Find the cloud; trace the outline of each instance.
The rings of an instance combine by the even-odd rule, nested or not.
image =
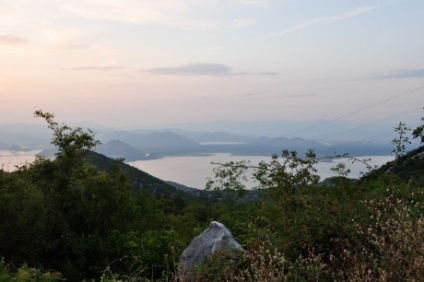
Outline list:
[[[264,94],[260,92],[249,92],[251,93],[246,93],[233,95],[233,96],[240,97],[254,97],[261,96]]]
[[[0,45],[7,45],[14,46],[27,44],[31,41],[29,39],[22,37],[9,34],[7,35],[0,35]]]
[[[83,43],[79,43],[76,42],[72,43],[59,43],[55,44],[52,48],[54,50],[60,50],[64,51],[73,50],[88,50],[93,49],[93,46],[91,44]]]
[[[310,27],[310,26],[325,23],[330,23],[346,19],[355,17],[360,15],[371,11],[377,9],[377,7],[371,6],[367,6],[365,7],[361,7],[340,15],[323,17],[316,18],[304,21],[293,26],[280,32],[268,35],[272,37],[276,36],[280,36],[284,35],[300,30]]]
[[[117,48],[109,46],[105,44],[99,44],[93,40],[89,40],[88,36],[83,33],[78,36],[74,35],[79,31],[67,30],[63,31],[59,29],[58,30],[50,31],[49,35],[51,38],[49,44],[46,46],[49,53],[56,56],[65,56],[83,59],[83,65],[79,70],[92,69],[96,68],[103,69],[120,68],[121,63],[120,56],[120,50]],[[78,68],[73,68],[74,70],[78,70]]]
[[[262,72],[260,73],[259,74],[259,75],[266,76],[274,76],[279,74],[276,72]]]
[[[234,72],[231,67],[224,64],[206,63],[194,63],[175,67],[164,67],[149,69],[145,71],[155,74],[170,75],[189,75],[196,76],[194,75],[223,76],[243,76],[253,75],[270,76],[279,75],[275,72],[261,72],[257,73],[245,72],[242,71],[238,72]]]
[[[250,93],[237,94],[232,96],[238,97],[249,98],[273,98],[271,99],[280,98],[287,98],[291,99],[300,98],[305,98],[317,96],[314,94],[268,94],[270,93],[267,94],[263,92],[248,92]]]
[[[260,5],[264,4],[265,0],[237,0],[235,1],[241,4],[254,5]]]
[[[292,98],[297,98],[310,97],[317,96],[314,94],[288,94],[284,95],[279,96],[281,97]]]
[[[238,29],[254,25],[257,21],[253,18],[238,18],[240,19],[235,19],[232,21],[231,28],[236,29]]]
[[[205,63],[198,63],[194,64],[189,64],[181,66],[175,67],[165,67],[150,69],[146,71],[156,74],[173,75],[199,75],[222,76],[228,76],[233,75],[232,70],[229,66],[223,64]]]
[[[134,24],[153,24],[184,29],[195,30],[209,30],[217,28],[217,22],[212,20],[205,19],[192,12],[192,8],[196,6],[189,1],[181,1],[159,0],[152,1],[144,0],[125,0],[121,1],[107,0],[81,0],[79,1],[66,1],[62,8],[74,16],[92,19],[101,20],[122,22]]]
[[[121,66],[79,66],[81,67],[67,68],[65,69],[68,70],[85,71],[110,71],[123,69],[123,67]]]
[[[403,69],[405,70],[394,71],[387,74],[382,75],[375,77],[373,78],[375,79],[393,79],[412,78],[420,78],[424,77],[424,69]]]

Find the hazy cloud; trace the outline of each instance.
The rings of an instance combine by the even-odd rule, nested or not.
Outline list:
[[[260,92],[251,92],[249,93],[237,94],[233,96],[242,97],[255,97],[260,96],[263,94]]]
[[[233,96],[239,97],[252,98],[262,97],[261,98],[267,97],[265,98],[301,98],[317,96],[314,94],[281,94],[283,95],[277,94],[265,94],[262,92],[251,92],[249,93],[237,94]]]
[[[66,70],[88,71],[110,71],[122,69],[124,68],[121,66],[80,66],[82,67],[66,68]]]
[[[231,28],[236,29],[242,28],[254,25],[257,21],[253,18],[238,18],[240,19],[235,19],[232,21]]]
[[[52,47],[52,49],[57,50],[85,50],[92,49],[93,47],[92,45],[84,43],[78,43],[74,42],[76,43],[59,43]]]
[[[377,8],[378,7],[371,6],[367,6],[365,7],[361,7],[340,15],[323,17],[316,18],[304,21],[297,24],[281,32],[271,34],[268,36],[279,36],[284,35],[300,30],[307,28],[310,26],[318,24],[335,22],[338,21],[346,19],[355,17],[360,15],[371,11]]]
[[[12,35],[8,34],[10,35],[0,35],[0,44],[3,45],[9,45],[14,46],[27,44],[31,41],[28,39],[23,37]]]
[[[221,76],[244,76],[250,75],[273,76],[279,74],[275,72],[264,72],[254,73],[241,71],[239,72],[234,72],[231,67],[224,64],[206,63],[195,63],[174,67],[164,67],[149,69],[144,71],[156,74],[171,75],[198,75]]]
[[[128,0],[122,1],[102,0],[67,1],[65,6],[67,11],[76,16],[93,19],[123,22],[137,24],[154,24],[185,29],[198,30],[208,30],[216,28],[217,24],[215,21],[196,17],[191,17],[191,7],[192,5],[190,1],[178,1],[158,0],[154,1],[140,0]]]
[[[259,75],[266,76],[274,76],[279,74],[276,72],[262,72],[260,73],[259,74]]]
[[[235,1],[242,4],[255,5],[260,5],[264,4],[265,0],[237,0]]]
[[[375,77],[373,78],[380,79],[393,79],[412,78],[419,78],[424,77],[424,69],[404,69],[406,70],[402,70],[391,72],[387,74]]]
[[[295,98],[311,97],[315,96],[315,94],[285,94],[287,95],[282,95],[279,97]]]
[[[174,75],[201,75],[222,76],[226,76],[233,75],[231,68],[228,66],[223,64],[203,63],[199,63],[195,64],[189,64],[181,66],[175,67],[165,67],[150,69],[146,71],[157,74]]]

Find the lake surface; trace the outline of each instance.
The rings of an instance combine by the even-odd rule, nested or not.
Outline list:
[[[35,159],[36,154],[40,153],[41,151],[42,150],[20,151],[14,151],[0,150],[0,169],[2,169],[5,171],[10,172],[16,170],[16,166],[20,167],[21,166],[22,166],[26,163],[30,163],[34,161]]]
[[[129,165],[133,166],[161,179],[176,182],[193,188],[204,189],[208,177],[213,177],[213,166],[210,162],[218,162],[223,163],[233,161],[250,160],[252,165],[256,165],[261,161],[269,162],[272,158],[268,156],[238,156],[225,153],[220,154],[216,154],[197,156],[186,156],[166,157],[161,159],[151,160],[144,160],[128,162]],[[347,176],[353,178],[357,178],[364,172],[368,171],[365,165],[360,162],[350,163],[348,158],[343,158],[324,162],[319,162],[316,167],[322,180],[328,177],[336,176],[335,172],[331,171],[332,167],[341,162],[345,163],[347,168],[351,169],[351,173]],[[395,158],[392,156],[364,156],[357,159],[372,159],[367,163],[373,166],[380,166]],[[256,184],[252,181],[247,186],[252,187]]]
[[[250,165],[256,165],[261,161],[270,162],[271,156],[239,156],[226,153],[220,153],[218,154],[210,154],[191,156],[187,156],[165,157],[160,159],[150,160],[143,160],[128,162],[128,164],[144,171],[158,178],[175,182],[191,187],[200,189],[204,189],[208,177],[214,177],[213,170],[214,166],[210,162],[216,162],[223,163],[233,161],[250,160]],[[0,168],[9,172],[16,170],[16,166],[21,166],[26,163],[30,163],[35,160],[35,156],[41,150],[23,151],[15,152],[0,150]],[[343,162],[351,171],[349,177],[354,178],[358,178],[362,172],[368,172],[366,167],[363,163],[357,162],[352,164],[347,158],[343,158],[324,162],[319,162],[316,167],[322,179],[337,175],[330,169],[338,163]],[[369,164],[372,166],[376,165],[380,166],[395,158],[392,156],[364,156],[357,159],[366,159],[370,158]],[[256,184],[252,181],[246,185],[252,187]]]

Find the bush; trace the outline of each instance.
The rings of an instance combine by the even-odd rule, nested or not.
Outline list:
[[[29,267],[25,264],[20,267],[14,272],[10,270],[6,264],[3,258],[0,261],[0,282],[16,281],[19,282],[33,281],[42,282],[47,282],[62,281],[61,274],[57,272],[44,271],[39,269]]]

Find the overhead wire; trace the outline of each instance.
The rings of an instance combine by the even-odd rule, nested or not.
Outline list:
[[[342,115],[329,120],[316,125],[314,125],[293,133],[289,135],[289,137],[295,135],[320,127],[333,122],[352,115],[369,109],[374,107],[396,99],[401,97],[412,93],[420,89],[424,88],[424,86],[421,86],[407,91],[395,96],[389,98],[359,109]]]
[[[285,137],[288,138],[294,135],[300,134],[325,125],[329,124],[333,122],[352,115],[356,114],[385,103],[399,98],[415,92],[419,90],[424,88],[424,86],[420,86],[413,89],[403,92],[399,94],[383,100],[377,102],[362,108],[356,110],[336,117],[329,120],[313,126],[308,127],[299,131],[297,131]],[[304,140],[306,144],[308,143],[317,142],[320,140],[332,137],[334,137],[363,128],[367,127],[374,124],[397,117],[410,113],[422,108],[422,107],[398,114],[376,121],[345,131],[334,134],[330,136],[322,137],[318,138],[314,140]],[[393,131],[385,132],[385,133],[374,136],[369,137],[359,140],[343,144],[346,146],[357,144],[393,133]],[[270,143],[275,142],[275,137],[265,142],[258,144],[252,144],[251,148],[265,145]],[[191,165],[181,166],[175,169],[182,168],[193,167],[204,162],[197,162]]]
[[[424,88],[424,85],[417,87],[397,95],[391,97],[380,101],[370,105],[342,115],[336,117],[318,124],[306,128],[299,131],[297,131],[288,135],[284,136],[286,138],[294,137],[294,136],[311,130],[329,124],[333,122],[352,115],[356,114],[374,107],[385,103],[399,98],[404,96],[415,92],[416,91]],[[251,148],[264,145],[275,142],[275,138],[271,138],[271,139],[265,142],[263,142],[259,144],[252,144]],[[340,134],[334,134],[332,137],[338,136]],[[316,141],[314,140],[310,140],[310,142]],[[364,127],[368,126],[368,124],[367,123]],[[309,140],[305,140],[306,143]],[[248,149],[250,147],[248,147],[244,149]]]
[[[391,97],[372,104],[367,106],[345,114],[336,117],[324,122],[306,128],[292,133],[284,137],[289,138],[300,133],[304,133],[313,129],[318,128],[333,122],[352,115],[356,114],[385,103],[399,98],[415,92],[419,90],[424,88],[424,85],[419,87],[415,88]],[[407,114],[415,111],[418,109],[414,109],[409,111],[398,114],[379,120],[363,125],[341,132],[328,136],[322,137],[312,140],[305,140],[305,144],[319,141],[325,139],[338,136],[360,129],[364,128],[377,123]],[[384,136],[394,132],[392,131],[385,133],[344,144],[346,146],[352,145],[383,136]],[[265,145],[276,141],[274,137],[268,141],[258,144],[252,144],[252,148]],[[198,162],[191,165],[177,167],[176,170],[189,167],[197,165],[202,162]],[[423,107],[417,108],[419,109]]]
[[[385,121],[407,114],[414,112],[423,108],[421,107],[417,108],[415,108],[415,109],[400,113],[400,114],[393,115],[386,118],[381,119],[367,124],[363,125],[344,131],[331,135],[323,137],[318,138],[313,140],[314,141],[318,141],[329,138],[334,137],[347,133],[360,129],[365,128],[372,125]]]

